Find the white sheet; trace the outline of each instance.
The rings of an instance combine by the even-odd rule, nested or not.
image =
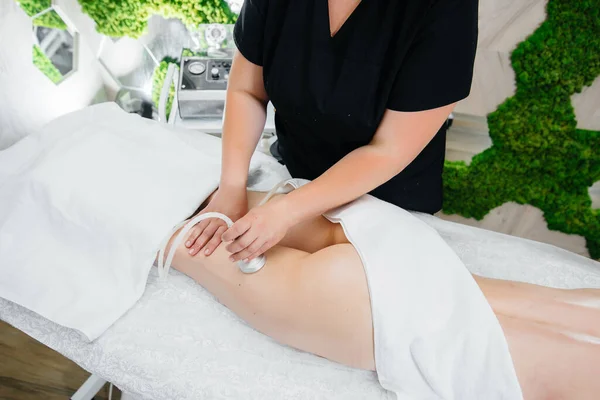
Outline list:
[[[165,233],[192,213],[219,185],[221,141],[208,135],[196,135],[196,146],[191,146],[180,138],[185,132],[169,130],[166,125],[126,113],[112,102],[89,107],[61,117],[8,149],[0,153],[0,296],[22,305],[59,324],[79,330],[92,341],[134,305],[143,292],[148,274]],[[170,195],[172,189],[178,196]]]
[[[190,279],[175,272],[164,285],[157,283],[157,275],[153,268],[144,294],[137,305],[95,342],[89,344],[77,332],[60,326],[8,301],[0,299],[0,318],[68,357],[86,369],[145,399],[163,400],[182,399],[229,399],[234,398],[257,399],[349,399],[364,400],[393,399],[395,395],[382,389],[375,374],[346,368],[317,357],[287,348],[252,330]],[[551,246],[441,220],[433,216],[414,214],[436,229],[472,272],[485,276],[515,280],[563,288],[590,287],[600,288],[600,263]],[[257,172],[253,180],[257,189],[266,190],[282,179],[289,178],[284,169],[270,165]]]

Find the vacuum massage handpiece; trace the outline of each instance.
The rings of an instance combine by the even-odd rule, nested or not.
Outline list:
[[[266,257],[262,255],[248,262],[238,261],[237,264],[240,270],[245,273],[253,273],[258,271],[265,265],[266,261]],[[214,212],[210,212],[203,214],[199,215],[192,219],[186,226],[189,224],[190,228],[194,226],[199,222],[205,219],[210,218],[218,218],[222,220],[226,223],[228,228],[233,227],[233,222],[230,218],[223,214]]]
[[[175,251],[179,245],[183,240],[184,235],[194,226],[201,221],[210,218],[218,218],[226,222],[228,228],[232,226],[233,222],[230,218],[223,214],[215,212],[209,212],[197,216],[188,221],[184,221],[174,227],[170,234],[164,240],[159,250],[158,265],[159,278],[165,279],[171,264],[174,257]],[[240,261],[237,263],[240,270],[245,273],[253,273],[258,271],[266,264],[266,257],[262,255],[248,262]],[[297,184],[295,179],[287,179],[274,186],[258,205],[263,205],[276,194],[278,190],[288,185],[296,188]],[[169,253],[165,261],[164,253],[170,238],[179,228],[182,228],[172,245]]]
[[[233,221],[230,218],[223,214],[214,212],[207,212],[209,213],[200,214],[188,221],[185,221],[174,227],[170,236],[177,230],[181,228],[181,230],[173,242],[166,260],[164,260],[164,252],[169,239],[164,242],[159,251],[158,264],[159,275],[164,278],[167,274],[175,254],[176,249],[183,240],[183,238],[189,231],[194,226],[201,221],[210,218],[217,218],[223,220],[229,228],[233,225]],[[266,257],[262,255],[248,262],[238,261],[237,264],[240,270],[245,273],[253,273],[259,271],[266,263]]]

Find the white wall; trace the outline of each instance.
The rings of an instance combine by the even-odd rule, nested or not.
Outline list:
[[[456,112],[476,116],[485,117],[489,113],[493,111],[510,96],[514,95],[516,89],[514,72],[510,60],[510,55],[516,46],[534,32],[546,18],[545,8],[548,0],[479,0],[479,35],[478,48],[475,63],[475,69],[470,96],[459,104],[456,108]]]
[[[61,115],[88,105],[103,87],[103,83],[100,70],[88,42],[94,37],[93,21],[83,14],[76,0],[59,1],[58,3],[82,33],[80,44],[78,71],[60,84],[56,86],[32,65],[32,28],[29,17],[23,12],[13,0],[0,0],[0,149],[6,148],[47,122]]]
[[[536,30],[546,18],[546,7],[549,0],[479,0],[479,39],[471,95],[456,107],[456,112],[473,116],[485,117],[492,112],[509,97],[513,96],[516,90],[515,77],[510,60],[510,55],[517,45],[524,40]],[[578,128],[594,130],[600,130],[600,77],[589,87],[584,87],[583,92],[573,96],[572,101],[578,123]]]
[[[577,128],[591,130],[600,131],[600,77],[599,75],[589,87],[584,87],[581,93],[577,93],[572,96],[572,105],[573,105],[577,121]]]

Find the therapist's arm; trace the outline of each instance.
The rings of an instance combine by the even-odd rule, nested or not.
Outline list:
[[[280,205],[286,209],[294,223],[326,212],[341,205],[345,204],[371,191],[386,182],[406,168],[421,152],[437,133],[456,105],[452,104],[440,108],[417,112],[403,112],[387,110],[374,137],[370,143],[353,151],[343,158],[318,178],[287,195]]]
[[[263,68],[251,63],[240,52],[235,52],[228,85],[222,139],[223,143],[221,187],[234,187],[241,190],[246,188],[250,160],[264,129],[266,120],[266,108],[268,99],[263,80]]]
[[[320,215],[332,209],[354,200],[378,187],[399,173],[411,163],[433,138],[455,107],[455,103],[435,109],[417,112],[403,112],[387,110],[374,137],[370,143],[351,152],[339,161],[317,179],[261,207],[254,208],[223,235],[223,240],[233,242],[226,247],[232,254],[232,261],[247,259],[251,260],[261,254],[281,240],[288,228],[306,219]]]
[[[219,212],[225,214],[235,221],[247,213],[246,187],[250,160],[264,129],[266,118],[266,107],[268,100],[263,81],[263,69],[247,60],[242,54],[236,51],[234,56],[227,89],[226,102],[222,139],[222,162],[220,186],[217,192],[211,201],[200,213],[211,212]],[[189,250],[190,254],[194,255],[201,251],[208,255],[212,253],[221,243],[221,236],[227,227],[220,219],[209,219],[199,223],[191,230],[185,243]]]

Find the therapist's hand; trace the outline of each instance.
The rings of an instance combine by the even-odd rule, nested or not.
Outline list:
[[[185,243],[189,253],[193,256],[202,251],[207,256],[211,255],[222,242],[221,236],[227,229],[227,225],[223,220],[216,218],[210,218],[200,222],[191,229]],[[219,188],[210,202],[198,215],[210,212],[217,212],[225,215],[235,221],[245,215],[248,210],[247,193],[246,188],[242,186],[241,188]]]
[[[283,198],[277,198],[264,205],[252,209],[243,217],[236,222],[222,236],[223,242],[230,242],[226,248],[228,252],[232,253],[230,259],[232,261],[246,260],[249,261],[259,256],[282,240],[288,230],[293,224],[289,214],[286,210]]]

